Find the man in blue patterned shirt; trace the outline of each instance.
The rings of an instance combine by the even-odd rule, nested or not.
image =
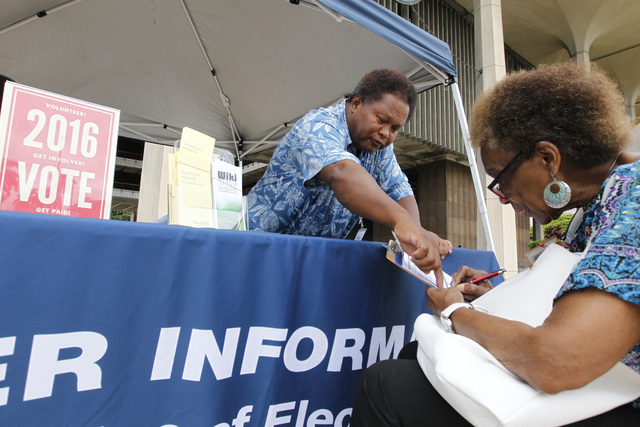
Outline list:
[[[396,70],[381,69],[365,74],[350,97],[335,106],[310,111],[285,135],[275,150],[265,174],[248,195],[249,229],[297,235],[346,238],[361,216],[393,229],[406,252],[413,255],[414,261],[423,271],[436,270],[436,277],[441,277],[440,258],[450,252],[452,244],[421,228],[418,208],[413,192],[393,153],[393,141],[413,110],[417,96],[412,82]]]

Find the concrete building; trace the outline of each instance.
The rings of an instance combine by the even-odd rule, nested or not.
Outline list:
[[[477,95],[500,79],[509,71],[565,60],[594,61],[618,81],[625,98],[629,115],[633,118],[639,116],[640,78],[640,34],[635,27],[640,18],[640,2],[636,0],[460,0],[376,0],[382,5],[446,42],[451,46],[467,115]],[[415,114],[406,125],[394,144],[397,158],[414,187],[420,208],[423,226],[452,241],[456,247],[485,249],[486,244],[477,212],[474,190],[463,141],[450,91],[443,86],[420,95]],[[525,255],[529,238],[529,219],[515,214],[509,206],[502,206],[494,195],[487,191],[485,195],[498,260],[511,274],[528,265]],[[244,186],[248,190],[262,175],[273,151],[270,147],[262,151],[257,150],[245,159]],[[372,232],[364,238],[385,242],[391,234],[383,227],[370,224]],[[120,160],[121,176],[140,173]],[[137,201],[126,208],[134,211]],[[131,195],[133,201],[136,197],[135,190]]]
[[[594,61],[619,83],[631,118],[637,117],[640,92],[640,35],[634,25],[640,17],[640,2],[632,0],[470,0],[448,1],[399,1],[379,2],[450,44],[461,80],[461,89],[467,102],[472,104],[475,97],[511,70],[572,59],[583,62]],[[448,238],[457,246],[472,247],[468,239],[472,234],[468,231],[473,220],[468,214],[473,210],[471,198],[463,196],[469,189],[470,173],[456,167],[464,165],[456,156],[458,135],[445,135],[434,143],[443,149],[422,157],[418,166],[411,162],[405,163],[406,170],[417,169],[420,178],[417,192],[423,217],[423,225]],[[527,265],[525,254],[529,237],[529,220],[520,214],[515,215],[510,207],[501,205],[492,193],[485,194],[498,261],[512,272]],[[477,248],[484,248],[483,235],[480,231],[477,235]],[[450,113],[446,110],[435,113],[435,121],[440,117],[446,119]],[[400,159],[403,149],[401,141],[397,150]],[[426,126],[434,120],[427,113]],[[469,27],[473,27],[471,43],[469,39]],[[413,135],[413,129],[408,125],[407,134]],[[447,93],[438,95],[447,101]],[[468,81],[470,74],[475,81]],[[456,180],[454,170],[459,171]]]

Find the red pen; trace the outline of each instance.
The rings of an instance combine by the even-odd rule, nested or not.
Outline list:
[[[481,277],[471,280],[471,284],[475,284],[481,281],[490,279],[502,274],[506,273],[506,268],[500,268],[502,269],[493,272]]]

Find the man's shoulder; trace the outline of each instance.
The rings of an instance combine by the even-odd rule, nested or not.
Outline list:
[[[319,122],[341,126],[343,122],[346,124],[345,115],[345,101],[343,101],[336,105],[327,107],[323,107],[309,111],[305,116],[304,119],[310,122]]]
[[[348,137],[348,128],[345,116],[344,102],[337,105],[310,111],[300,120],[296,124],[289,137],[293,140],[305,140],[310,136],[322,139],[326,138],[344,140]]]

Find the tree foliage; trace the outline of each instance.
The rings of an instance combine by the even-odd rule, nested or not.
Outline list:
[[[566,214],[555,220],[552,221],[544,227],[544,238],[540,240],[533,240],[533,227],[530,227],[530,240],[529,247],[530,249],[536,246],[540,241],[540,243],[553,237],[555,237],[560,240],[567,228],[573,216],[572,214]]]
[[[111,220],[130,221],[131,216],[131,212],[127,211],[111,211],[110,218]]]

